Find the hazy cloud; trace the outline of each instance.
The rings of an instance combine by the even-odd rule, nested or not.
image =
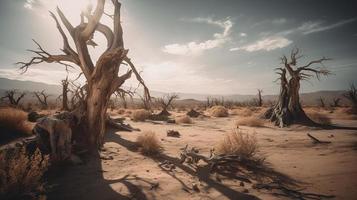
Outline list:
[[[348,19],[337,22],[329,25],[323,26],[322,27],[321,22],[309,22],[305,23],[300,27],[297,29],[303,31],[304,36],[305,35],[318,32],[325,31],[339,27],[352,22],[356,21],[357,18],[350,18],[352,19]]]
[[[224,30],[220,33],[216,33],[213,35],[213,39],[207,40],[199,43],[194,41],[188,42],[184,44],[179,44],[177,43],[165,45],[162,50],[167,53],[177,55],[195,55],[200,54],[206,50],[212,49],[221,46],[225,43],[230,39],[229,36],[231,32],[231,30],[233,26],[233,22],[228,18],[225,20],[214,20],[210,18],[195,18],[188,21],[200,23],[205,23],[221,27]]]
[[[279,36],[271,36],[273,37],[268,37],[257,41],[247,45],[241,47],[231,48],[230,51],[244,50],[249,52],[253,52],[262,50],[269,51],[280,48],[283,48],[291,44],[292,42],[292,41],[286,38]]]

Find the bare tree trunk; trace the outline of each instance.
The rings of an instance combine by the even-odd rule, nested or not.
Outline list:
[[[103,144],[104,140],[105,127],[106,113],[110,95],[108,91],[103,89],[109,86],[106,86],[111,83],[110,79],[103,79],[105,80],[98,83],[94,83],[89,89],[87,98],[86,107],[87,118],[86,125],[88,129],[87,132],[90,145],[95,146],[100,146]]]
[[[68,103],[68,86],[69,84],[68,79],[64,79],[63,81],[62,79],[62,110],[68,111],[69,110]]]
[[[298,55],[299,51],[298,49],[291,51],[291,60],[289,63],[286,56],[282,56],[282,64],[285,66],[277,69],[280,76],[280,92],[278,102],[270,109],[264,114],[264,117],[269,119],[274,122],[277,126],[282,127],[287,126],[294,123],[302,123],[308,125],[312,125],[316,124],[307,116],[302,107],[299,99],[300,81],[312,77],[313,75],[307,73],[310,72],[314,73],[319,80],[320,75],[328,75],[330,71],[323,69],[315,69],[310,67],[310,65],[322,62],[329,59],[323,58],[319,60],[312,61],[305,66],[300,67],[296,67],[297,59],[302,57]],[[286,74],[288,72],[290,77],[289,82]]]

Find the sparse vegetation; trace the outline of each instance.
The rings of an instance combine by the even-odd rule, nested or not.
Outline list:
[[[236,122],[236,127],[239,127],[240,125],[254,127],[260,127],[264,126],[264,121],[262,119],[255,117],[243,117],[239,118]]]
[[[344,97],[348,99],[350,102],[352,106],[351,113],[356,114],[357,114],[357,89],[354,84],[351,84],[350,88],[344,95]]]
[[[32,126],[27,120],[27,113],[21,110],[13,108],[0,108],[0,142],[4,140],[25,136],[27,136],[31,135],[31,132]]]
[[[132,120],[135,121],[144,121],[150,117],[151,113],[151,112],[144,109],[140,109],[138,110],[134,110],[131,114]]]
[[[228,109],[227,109],[223,106],[215,106],[211,107],[208,111],[211,116],[216,117],[227,117],[228,115]]]
[[[218,154],[233,155],[237,155],[242,157],[243,158],[248,159],[253,157],[256,155],[258,148],[257,140],[254,134],[256,133],[251,134],[244,132],[240,129],[235,129],[230,133],[226,134],[223,140],[218,143],[216,147],[216,151]]]
[[[160,141],[156,136],[155,132],[151,131],[145,131],[138,136],[136,140],[137,145],[140,147],[140,150],[143,154],[148,155],[152,155],[160,153],[162,151],[162,147],[160,143]]]
[[[31,150],[25,146],[21,146],[9,147],[9,149],[4,148],[0,150],[0,199],[38,199],[36,198],[29,198],[30,194],[34,197],[38,195],[39,192],[45,192],[43,191],[38,191],[41,185],[41,181],[43,174],[46,170],[48,165],[48,156],[43,156],[38,149]],[[27,194],[27,198],[23,197]]]
[[[186,115],[182,115],[184,116],[180,116],[175,118],[175,122],[180,124],[184,123],[182,124],[191,124],[193,123],[192,119],[188,116]]]

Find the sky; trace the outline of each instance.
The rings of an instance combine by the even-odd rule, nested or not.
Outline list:
[[[301,92],[308,92],[322,90],[339,90],[348,88],[351,83],[357,83],[357,5],[354,1],[310,0],[198,0],[122,0],[122,24],[124,31],[125,48],[130,50],[128,55],[139,69],[149,88],[156,91],[207,94],[255,94],[258,89],[263,89],[263,94],[276,94],[280,88],[274,81],[277,77],[273,69],[280,66],[280,56],[289,54],[293,48],[298,47],[304,56],[299,60],[298,65],[303,65],[312,60],[319,59],[324,56],[333,59],[323,63],[333,74],[318,81],[314,79],[302,83]],[[32,54],[25,49],[36,49],[33,39],[40,43],[44,49],[54,54],[59,53],[62,46],[62,40],[48,11],[55,11],[55,6],[59,6],[74,25],[79,23],[81,10],[85,9],[88,4],[96,5],[95,0],[0,0],[0,77],[57,84],[68,75],[62,65],[50,64],[41,64],[30,68],[24,75],[14,63],[28,60]],[[96,33],[93,39],[100,45],[94,48],[89,47],[93,60],[97,60],[106,45],[104,37]],[[111,26],[111,19],[103,15],[102,22]],[[70,71],[70,77],[76,77],[79,72],[78,68]],[[124,84],[129,87],[138,85],[133,79]],[[106,12],[112,13],[111,2],[107,0]]]

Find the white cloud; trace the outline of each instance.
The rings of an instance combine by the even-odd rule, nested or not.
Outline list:
[[[299,27],[293,28],[276,33],[276,35],[282,35],[284,36],[295,33],[299,33],[305,35],[325,31],[332,29],[334,29],[347,24],[350,23],[351,23],[357,20],[357,18],[352,18],[350,19],[342,20],[338,22],[328,25],[323,26],[324,21],[309,21],[302,23]]]
[[[33,9],[33,5],[35,2],[35,0],[26,0],[25,5],[24,3],[24,7],[27,9],[31,9],[29,10]]]
[[[59,85],[61,80],[62,80],[67,76],[67,72],[64,70],[48,70],[48,67],[30,67],[27,72],[21,75],[21,71],[17,68],[4,68],[0,69],[0,77],[5,77],[11,79],[21,80],[26,81],[43,82],[49,84],[54,84]],[[70,73],[69,76],[70,79],[73,79],[78,76],[78,73]]]
[[[231,48],[230,51],[244,50],[249,52],[253,52],[262,50],[269,51],[280,48],[283,48],[291,44],[292,42],[292,41],[286,38],[279,36],[271,36],[273,37],[268,37],[257,41],[255,42],[241,47]]]
[[[228,41],[229,41],[230,37],[229,37],[233,23],[230,19],[222,20],[224,21],[218,20],[214,20],[210,18],[197,18],[189,20],[189,21],[201,23],[205,23],[221,27],[223,30],[223,32],[214,34],[212,39],[207,40],[202,42],[196,42],[194,41],[188,42],[184,44],[179,44],[177,43],[165,45],[162,49],[162,51],[170,54],[177,55],[195,55],[200,54],[206,50],[212,49],[221,46]]]
[[[323,26],[321,26],[321,22],[313,23],[314,22],[309,22],[305,23],[300,27],[297,29],[303,31],[304,36],[305,35],[313,33],[325,31],[339,27],[355,21],[357,20],[357,18],[350,18],[352,19],[348,19],[337,22],[329,25]]]
[[[241,33],[240,34],[241,37],[246,37],[247,35],[247,34],[243,32]]]

